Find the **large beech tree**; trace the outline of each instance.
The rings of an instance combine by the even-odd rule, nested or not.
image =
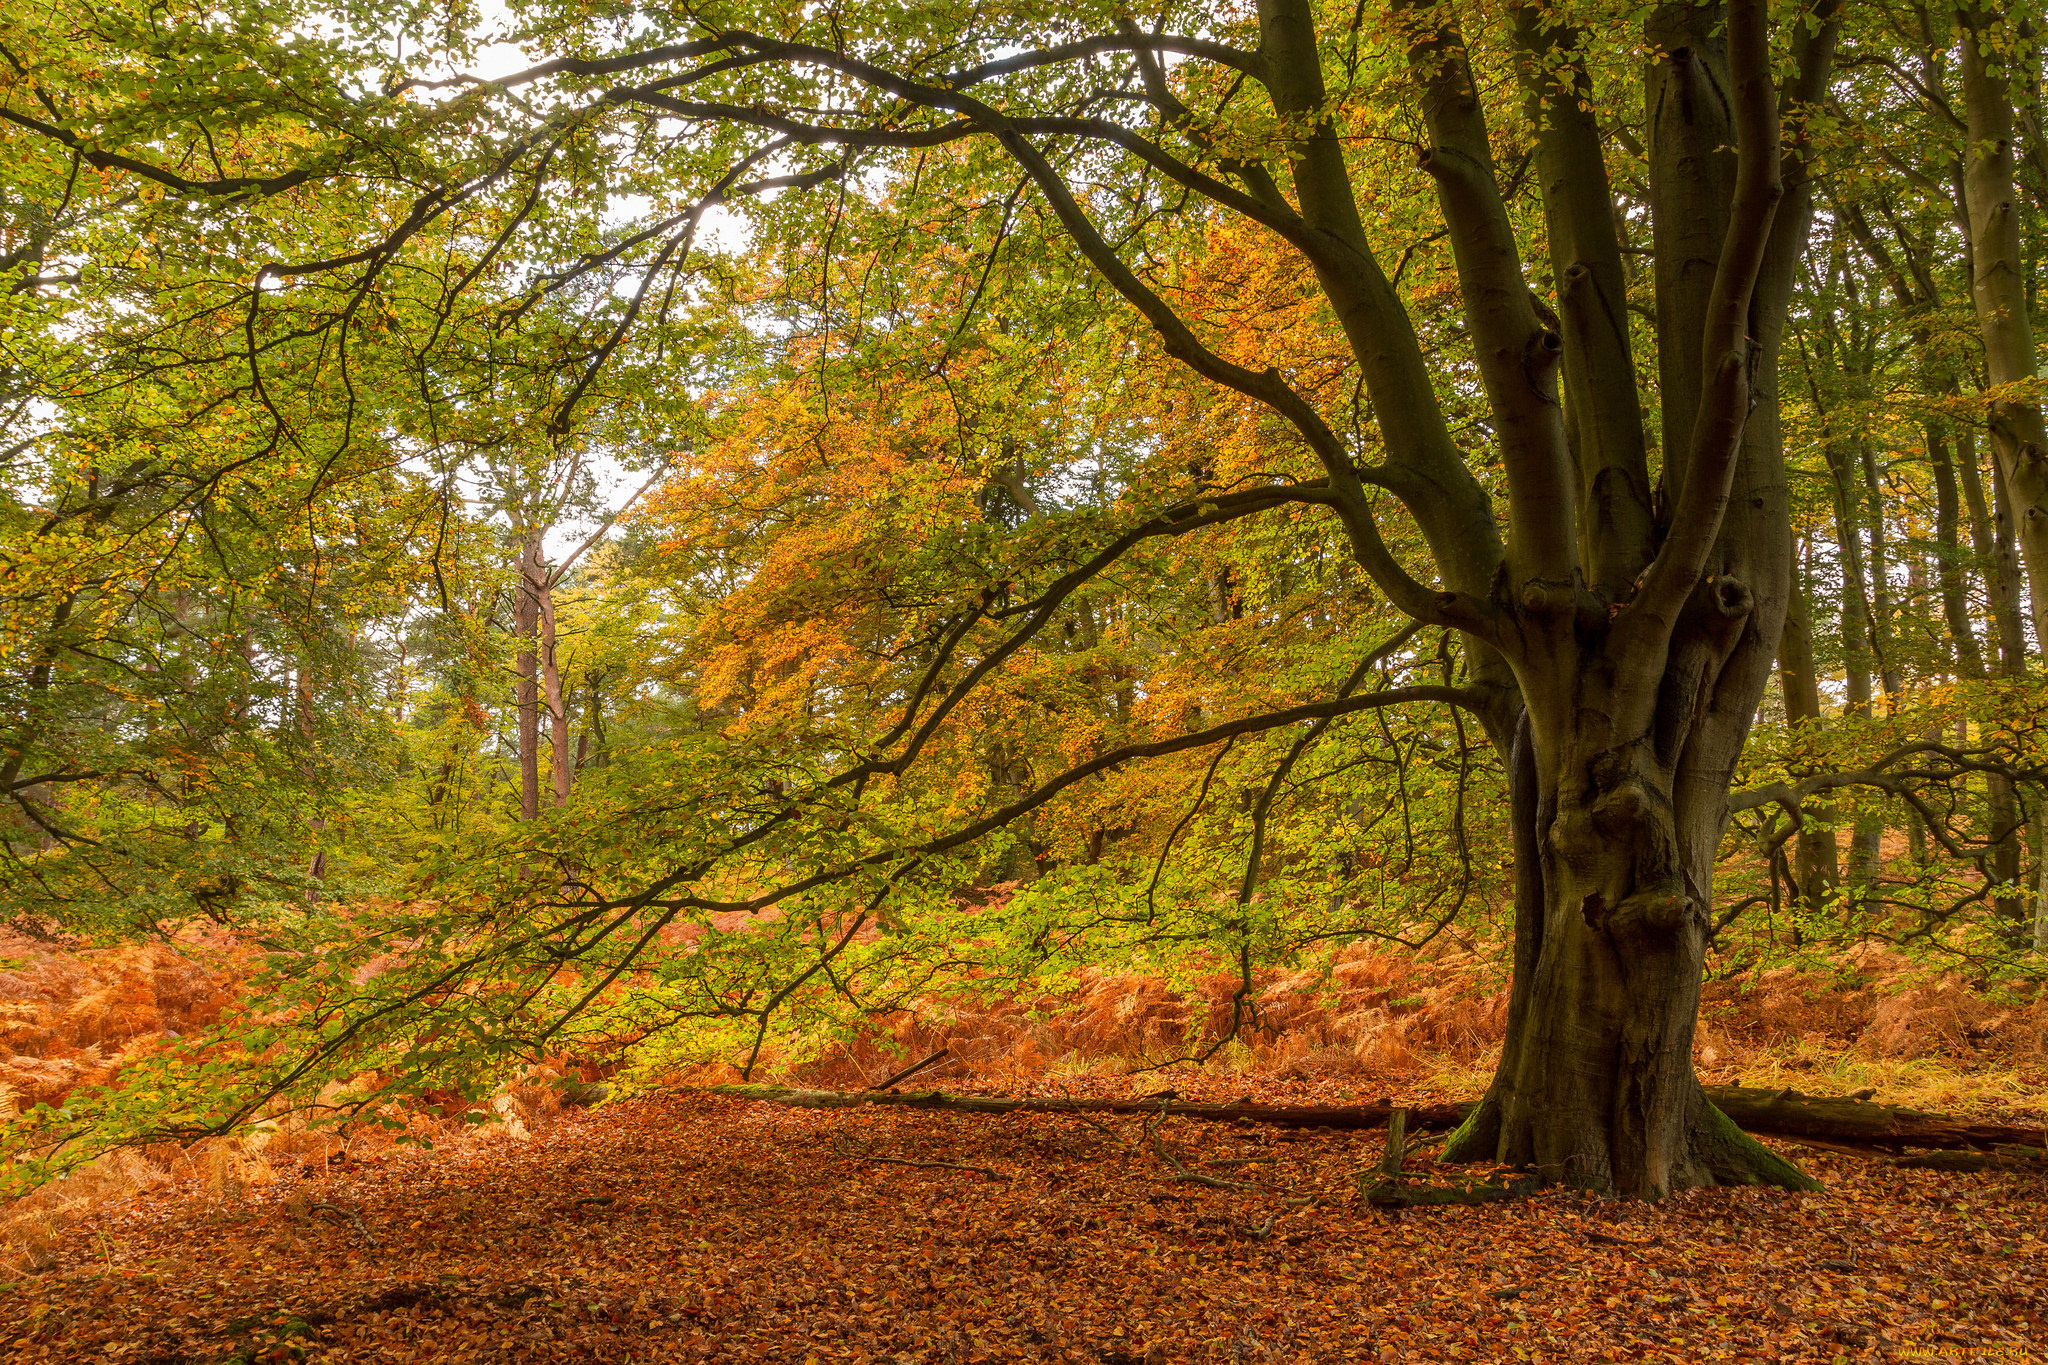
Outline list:
[[[939,17],[928,50],[876,13],[863,16],[888,36],[822,42],[729,28],[705,12],[703,37],[627,55],[565,59],[531,73],[610,78],[604,102],[763,131],[762,156],[995,142],[1049,207],[1083,259],[1158,331],[1167,352],[1208,380],[1268,406],[1321,463],[1322,478],[1186,506],[1178,517],[1251,516],[1283,502],[1315,502],[1340,518],[1357,563],[1413,620],[1463,631],[1477,653],[1471,683],[1456,695],[1510,754],[1518,868],[1515,971],[1508,1040],[1494,1085],[1450,1152],[1532,1166],[1549,1179],[1643,1195],[1714,1181],[1802,1183],[1800,1174],[1740,1134],[1705,1102],[1690,1060],[1717,847],[1728,816],[1730,779],[1774,663],[1789,593],[1791,544],[1774,372],[1793,276],[1812,218],[1797,118],[1822,93],[1835,31],[1831,6],[1804,13],[1775,36],[1763,4],[1662,5],[1644,23],[1644,143],[1651,222],[1658,433],[1650,433],[1629,328],[1622,240],[1582,37],[1563,15],[1534,6],[1462,15],[1448,5],[1398,7],[1387,16],[1407,54],[1407,87],[1428,137],[1415,162],[1434,182],[1504,498],[1498,510],[1450,430],[1428,355],[1360,216],[1362,162],[1333,119],[1333,83],[1358,20],[1296,0],[1267,0],[1252,26],[1185,36],[1124,21],[1085,33],[1077,16]],[[1142,265],[1142,233],[1110,240],[1091,205],[1090,159],[1134,158],[1166,188],[1259,224],[1300,257],[1342,327],[1378,429],[1381,459],[1366,461],[1283,372],[1226,359]],[[1466,26],[1502,26],[1521,80],[1556,289],[1555,310],[1535,292],[1510,217]],[[1381,527],[1396,506],[1421,529],[1432,564],[1403,564]],[[1264,136],[1197,102],[1207,91],[1261,106]],[[842,173],[829,162],[802,174],[823,181]]]
[[[676,296],[711,211],[774,199],[761,233],[872,187],[882,214],[919,158],[941,153],[1049,213],[1077,257],[1155,332],[1165,352],[1208,383],[1265,408],[1321,471],[1164,503],[1021,605],[994,583],[943,633],[898,722],[808,792],[776,788],[783,810],[733,841],[738,850],[801,817],[806,799],[840,813],[877,778],[904,773],[966,696],[1133,546],[1283,509],[1326,508],[1365,575],[1411,622],[1461,632],[1471,660],[1463,683],[1334,697],[1108,752],[930,844],[865,854],[755,895],[708,889],[714,856],[605,896],[570,885],[570,940],[653,910],[635,953],[683,910],[759,909],[824,883],[958,848],[1114,764],[1409,701],[1447,702],[1474,715],[1509,761],[1516,854],[1515,971],[1507,1039],[1495,1083],[1449,1153],[1531,1166],[1547,1179],[1643,1196],[1713,1182],[1806,1182],[1708,1106],[1690,1060],[1718,848],[1729,815],[1731,778],[1773,669],[1790,594],[1792,549],[1776,383],[1780,339],[1812,216],[1803,122],[1825,93],[1837,19],[1832,0],[1772,12],[1761,0],[1657,5],[1636,21],[1591,8],[1400,3],[1385,11],[1305,0],[1261,0],[1254,13],[1061,5],[682,6],[602,20],[531,7],[520,40],[545,60],[490,82],[437,72],[354,93],[318,51],[231,65],[249,95],[222,118],[286,109],[310,131],[262,153],[269,166],[232,175],[183,130],[206,125],[209,63],[184,62],[176,33],[155,39],[173,75],[153,99],[98,123],[51,100],[10,99],[12,125],[149,197],[280,217],[325,183],[368,206],[325,223],[355,241],[291,260],[271,227],[216,248],[260,268],[213,300],[252,375],[268,364],[258,319],[297,306],[291,335],[349,343],[366,327],[433,377],[467,364],[391,336],[378,310],[417,266],[406,255],[450,224],[471,265],[450,269],[435,339],[490,263],[534,262],[534,297],[595,290],[604,328],[531,364],[537,426],[564,437],[607,393]],[[1181,308],[1169,225],[1191,215],[1252,225],[1312,281],[1342,337],[1371,426],[1344,435],[1327,397]],[[1375,181],[1426,175],[1454,264],[1463,331],[1424,339],[1364,206]],[[594,163],[662,207],[621,229],[596,206],[571,229],[523,232]],[[1395,134],[1359,135],[1346,103],[1362,88],[1405,109]],[[1513,187],[1527,171],[1539,190],[1547,259],[1529,259]],[[1617,138],[1643,170],[1624,197],[1607,170]],[[972,627],[1007,631],[972,664],[958,654]],[[423,426],[475,410],[427,395]],[[1652,306],[1634,322],[1631,288],[1647,272]],[[1641,95],[1617,131],[1602,106]]]

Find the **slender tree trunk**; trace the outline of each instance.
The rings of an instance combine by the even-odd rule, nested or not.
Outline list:
[[[1992,879],[2012,889],[1993,898],[1993,913],[2011,941],[2018,942],[2026,936],[2027,903],[2019,887],[2023,863],[2021,802],[2015,786],[2009,778],[1995,772],[1987,778],[1989,835],[1992,846],[1987,865]],[[2019,570],[2011,502],[2002,469],[1994,463],[1991,473],[1993,488],[1992,536],[1994,544],[1993,572],[2000,582],[2007,603],[2000,626],[2001,642],[2000,675],[2007,678],[2023,677],[2027,670],[2027,647],[2019,609]]]
[[[1864,501],[1852,462],[1856,457],[1845,441],[1831,438],[1823,448],[1832,476],[1840,571],[1843,588],[1840,617],[1846,687],[1845,715],[1871,716],[1874,693],[1871,636],[1875,620],[1865,565],[1865,544],[1860,523]],[[1882,837],[1882,820],[1866,810],[1854,815],[1845,876],[1852,904],[1874,878]]]
[[[1910,620],[1923,619],[1927,585],[1924,559],[1919,546],[1908,545],[1907,551],[1907,613]],[[1909,804],[1904,813],[1911,861],[1917,866],[1926,866],[1930,861],[1927,825],[1918,808]],[[1939,724],[1930,724],[1922,733],[1924,739],[1931,743],[1940,743],[1943,738]]]
[[[1958,676],[1975,681],[1985,677],[1984,655],[1970,608],[1964,556],[1960,535],[1961,515],[1957,481],[1951,453],[1943,427],[1931,424],[1926,429],[1927,446],[1936,494],[1937,571],[1941,600]]]
[[[1984,573],[1987,599],[1991,615],[1998,676],[2012,677],[2024,674],[2026,647],[2017,554],[2012,535],[2010,517],[2003,497],[1993,498],[1987,495],[1973,435],[1966,427],[1957,430],[1957,465],[1976,557]],[[2002,484],[1994,469],[1993,483],[1996,488]]]
[[[1862,535],[1858,524],[1856,486],[1849,468],[1850,453],[1839,440],[1829,440],[1824,451],[1832,476],[1838,562],[1841,579],[1840,632],[1844,657],[1847,714],[1866,716],[1872,714],[1873,674],[1869,629],[1872,616],[1866,582]]]
[[[591,744],[590,766],[601,768],[608,766],[610,758],[610,751],[605,723],[603,691],[604,673],[594,669],[586,672],[587,697],[585,717]]]
[[[1804,554],[1796,555],[1791,592],[1779,653],[1781,693],[1790,725],[1818,725],[1822,715],[1817,673],[1812,650],[1810,602],[1806,582],[1811,556],[1810,544]],[[1832,826],[1833,804],[1818,799],[1805,802],[1805,816],[1794,844],[1794,874],[1800,901],[1810,910],[1820,910],[1837,892],[1840,874],[1837,838]]]
[[[515,658],[515,698],[520,786],[520,813],[523,820],[537,819],[540,810],[538,690],[536,640],[540,617],[540,530],[534,527],[521,533],[517,560],[518,570],[513,603],[513,634],[517,642]]]
[[[1884,515],[1884,499],[1871,440],[1858,441],[1858,460],[1862,477],[1865,508],[1863,518],[1868,534],[1868,558],[1871,588],[1869,597],[1871,649],[1885,699],[1885,714],[1896,714],[1902,682],[1897,663],[1894,634],[1895,606],[1891,580],[1891,555]]]
[[[293,702],[297,729],[304,751],[300,765],[302,777],[310,786],[315,776],[314,750],[318,738],[314,718],[313,690],[309,676],[309,666],[303,664],[293,672]],[[325,880],[327,870],[327,857],[325,848],[316,846],[308,862],[307,877],[316,882]],[[308,831],[317,842],[324,833],[326,822],[316,815],[308,820]],[[306,902],[311,903],[317,899],[317,891],[308,888],[305,894]]]
[[[558,663],[556,619],[551,582],[543,565],[538,592],[538,622],[540,639],[539,662],[541,670],[542,698],[549,717],[553,806],[560,808],[568,803],[573,778],[567,713],[561,671]]]

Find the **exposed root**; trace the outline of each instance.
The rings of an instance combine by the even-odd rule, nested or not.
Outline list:
[[[1709,1101],[1701,1100],[1701,1116],[1691,1135],[1695,1161],[1720,1185],[1762,1185],[1811,1193],[1823,1189],[1822,1183],[1745,1132]]]

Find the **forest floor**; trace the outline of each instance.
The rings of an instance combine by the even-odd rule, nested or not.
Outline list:
[[[1787,1146],[1826,1191],[1693,1190],[1652,1206],[1552,1192],[1504,1204],[1384,1214],[1356,1194],[1355,1175],[1378,1162],[1383,1134],[1292,1131],[1167,1120],[1156,1133],[1188,1168],[1256,1189],[1213,1188],[1176,1179],[1137,1121],[1034,1114],[987,1118],[903,1110],[803,1111],[672,1090],[569,1113],[530,1138],[287,1169],[261,1185],[184,1180],[108,1202],[68,1227],[45,1272],[0,1284],[0,1360],[31,1361],[696,1361],[953,1365],[968,1361],[1165,1362],[2048,1360],[2048,1183],[2037,1176],[1914,1172],[1877,1160]],[[1332,1098],[1326,1086],[1235,1075],[1230,1093],[1296,1101]],[[1088,1094],[1161,1086],[1156,1076],[1078,1082]]]

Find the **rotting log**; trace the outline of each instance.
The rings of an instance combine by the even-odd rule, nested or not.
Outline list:
[[[1414,1208],[1472,1205],[1526,1197],[1539,1191],[1542,1182],[1532,1177],[1503,1183],[1486,1182],[1474,1184],[1446,1186],[1408,1183],[1397,1180],[1368,1184],[1361,1178],[1360,1193],[1373,1207],[1390,1211]]]
[[[1454,1129],[1473,1108],[1471,1104],[1369,1104],[1334,1106],[1199,1102],[1172,1098],[1087,1099],[962,1095],[944,1091],[846,1092],[761,1085],[723,1085],[699,1088],[703,1094],[804,1108],[827,1109],[885,1106],[981,1115],[1030,1114],[1151,1115],[1307,1129],[1366,1130],[1386,1127],[1398,1107],[1407,1110],[1407,1125],[1416,1130]],[[1770,1136],[1814,1139],[1867,1150],[1902,1152],[1914,1149],[1977,1150],[2042,1144],[2043,1128],[1978,1122],[1855,1098],[1811,1097],[1795,1091],[1712,1085],[1705,1091],[1709,1100],[1745,1132]]]
[[[1892,1164],[1902,1168],[1961,1172],[2004,1171],[2048,1175],[2048,1152],[2038,1148],[2004,1146],[1992,1152],[1964,1151],[1935,1151],[1896,1158]]]
[[[1172,1099],[1082,1099],[961,1095],[943,1091],[855,1092],[798,1089],[761,1085],[721,1085],[701,1088],[703,1093],[729,1098],[755,1100],[801,1108],[831,1109],[870,1106],[900,1107],[986,1115],[1021,1113],[1056,1114],[1065,1113],[1179,1117],[1218,1122],[1242,1122],[1281,1127],[1355,1130],[1385,1128],[1396,1106],[1387,1103],[1346,1106],[1281,1105],[1201,1102]],[[1411,1125],[1421,1128],[1451,1128],[1471,1106],[1467,1104],[1407,1105]]]
[[[1785,1137],[1821,1139],[1840,1144],[1891,1151],[1919,1148],[1951,1150],[1988,1149],[2003,1145],[2039,1145],[2044,1139],[2043,1127],[1972,1122],[1946,1115],[1851,1098],[1807,1096],[1795,1091],[1736,1087],[1706,1087],[1707,1098],[1740,1127],[1749,1132]]]

